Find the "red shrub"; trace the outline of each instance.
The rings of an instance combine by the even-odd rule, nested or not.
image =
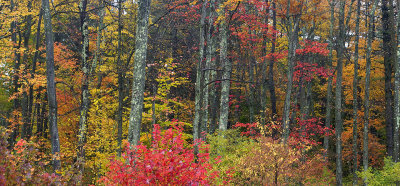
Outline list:
[[[183,133],[182,127],[176,126],[167,130],[161,135],[160,125],[155,125],[153,132],[153,141],[150,148],[143,145],[127,148],[126,152],[123,156],[123,160],[113,159],[109,166],[109,172],[99,181],[107,185],[167,185],[210,185],[215,178],[219,176],[218,172],[211,172],[212,167],[209,163],[209,158],[208,147],[199,142],[199,152],[196,159],[194,155],[194,151],[192,146],[186,145],[182,137]]]

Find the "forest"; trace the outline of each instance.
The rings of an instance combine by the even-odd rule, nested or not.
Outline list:
[[[399,129],[400,116],[400,0],[50,0],[0,0],[0,185],[382,185],[400,185]]]

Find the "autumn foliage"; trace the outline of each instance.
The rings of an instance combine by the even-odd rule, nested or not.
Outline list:
[[[109,166],[109,170],[99,182],[109,185],[192,185],[212,185],[214,179],[219,176],[219,171],[212,171],[212,166],[209,162],[210,158],[208,146],[201,142],[197,142],[199,152],[195,157],[193,146],[186,143],[183,139],[183,130],[181,126],[176,125],[162,132],[159,125],[154,125],[153,134],[153,140],[150,148],[144,145],[132,146],[127,145],[122,159],[113,158]],[[230,179],[228,177],[224,180],[228,183]]]

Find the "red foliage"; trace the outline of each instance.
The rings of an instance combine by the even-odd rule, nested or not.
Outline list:
[[[174,126],[161,134],[160,125],[155,125],[153,132],[153,140],[150,148],[144,145],[138,145],[130,148],[127,145],[126,152],[123,156],[123,160],[113,159],[109,166],[109,172],[99,181],[107,185],[194,185],[211,185],[215,177],[219,177],[219,172],[211,171],[212,166],[209,162],[208,146],[198,143],[199,152],[195,158],[193,147],[186,145],[183,136],[183,130],[181,126]],[[230,179],[226,179],[227,184]]]
[[[37,159],[40,155],[33,143],[29,143],[22,139],[17,142],[12,150],[7,149],[8,144],[6,139],[8,135],[2,131],[0,139],[0,157],[1,155],[0,164],[0,186],[5,185],[49,185],[53,184],[57,181],[60,181],[60,177],[54,174],[55,173],[50,174],[45,171],[45,165],[43,160]]]
[[[258,123],[241,123],[237,122],[233,127],[234,128],[241,128],[242,130],[241,135],[249,137],[253,139],[260,137],[261,135],[258,129]]]

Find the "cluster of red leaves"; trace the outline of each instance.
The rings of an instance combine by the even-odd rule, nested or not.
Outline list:
[[[319,76],[325,78],[329,77],[330,75],[330,74],[329,70],[323,67],[319,67],[317,66],[319,65],[305,62],[297,62],[297,65],[295,66],[294,77],[294,81],[299,82],[301,78],[302,79],[306,81],[310,81],[314,78],[312,77]]]
[[[307,40],[304,42],[300,42],[300,45],[304,47],[303,49],[297,49],[296,52],[297,54],[301,55],[310,54],[308,53],[314,54],[318,54],[323,56],[327,56],[329,52],[329,51],[327,48],[328,43],[322,43],[315,41],[311,41]]]
[[[55,183],[55,181],[60,181],[59,176],[55,175],[54,173],[50,174],[45,171],[45,166],[42,160],[37,159],[40,154],[37,150],[32,143],[29,143],[22,139],[18,141],[15,145],[13,149],[7,149],[8,144],[6,139],[8,135],[5,133],[1,133],[0,142],[0,185],[50,185]]]
[[[233,124],[233,128],[237,128],[241,129],[241,136],[246,136],[253,139],[259,138],[261,135],[258,129],[258,123],[239,123],[239,122],[234,125]]]
[[[300,118],[296,118],[297,122],[297,126],[293,128],[290,134],[290,137],[295,139],[296,143],[291,145],[295,145],[296,148],[300,149],[305,147],[306,146],[315,146],[319,144],[320,144],[319,139],[322,137],[326,136],[330,136],[334,134],[334,130],[330,128],[326,128],[321,120],[321,118],[311,118],[303,120]]]
[[[181,126],[174,126],[161,134],[161,130],[159,125],[154,125],[152,147],[141,145],[134,146],[130,148],[128,145],[123,156],[123,160],[113,158],[109,166],[109,172],[99,181],[107,185],[194,185],[211,185],[214,179],[220,176],[219,171],[211,171],[213,166],[209,163],[210,155],[209,157],[208,147],[201,142],[197,144],[200,152],[195,157],[194,153],[194,149],[192,145],[187,145],[183,137],[183,130]],[[226,184],[231,180],[226,179]]]

